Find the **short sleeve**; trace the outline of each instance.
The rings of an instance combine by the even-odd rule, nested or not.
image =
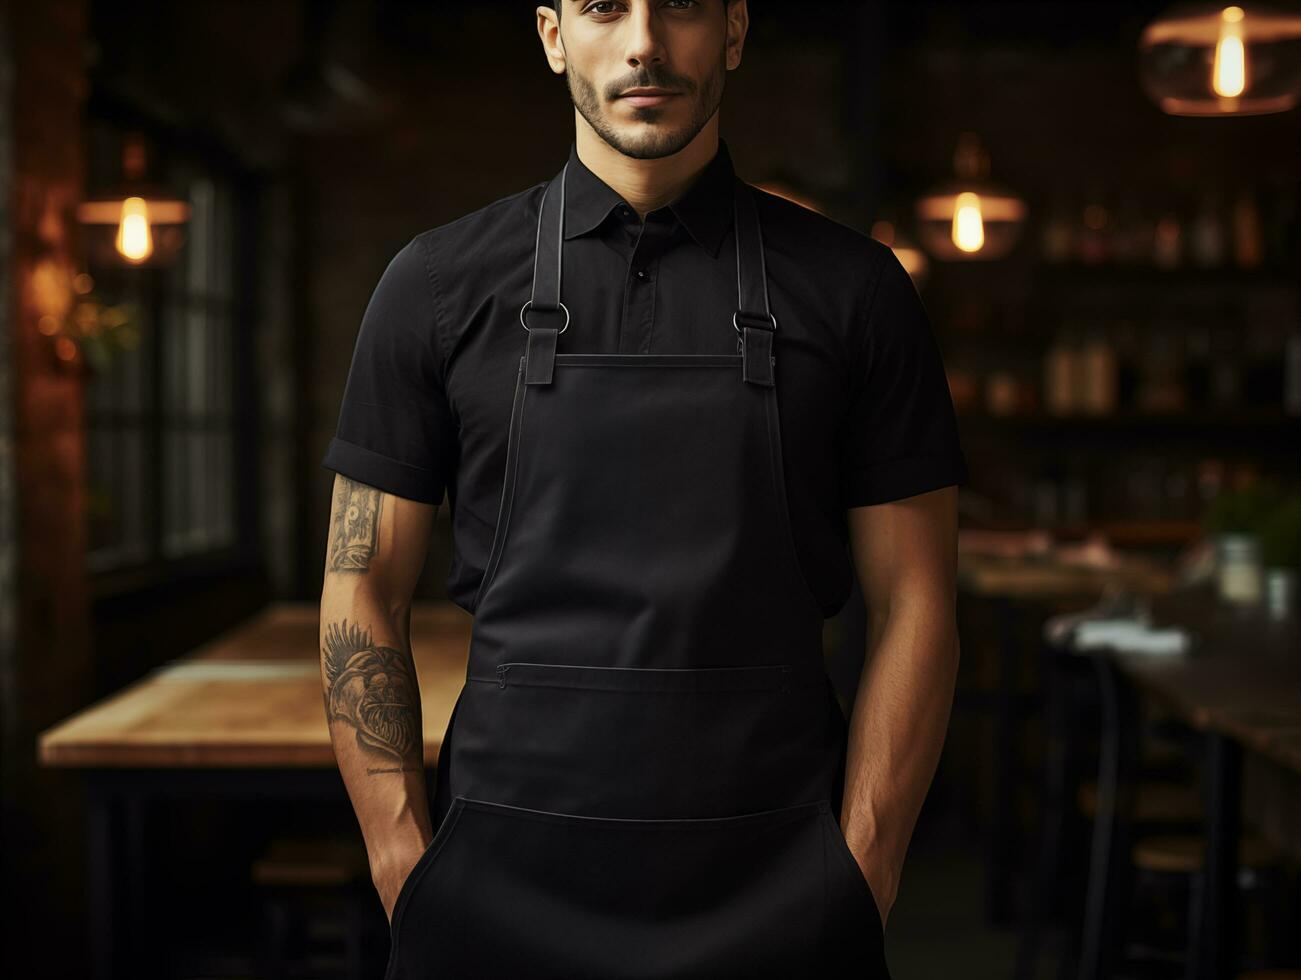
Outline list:
[[[926,311],[911,278],[891,249],[884,249],[883,265],[865,321],[855,325],[863,330],[850,350],[855,352],[842,462],[847,507],[885,503],[947,486],[967,483],[967,466],[959,440],[956,419],[941,355]]]
[[[374,290],[362,318],[345,387],[335,434],[322,461],[323,467],[386,492],[420,502],[438,504],[443,500],[456,448],[456,430],[447,401],[440,368],[434,304],[424,248],[418,238],[407,244],[390,262]]]

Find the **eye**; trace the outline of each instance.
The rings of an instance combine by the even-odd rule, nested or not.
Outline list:
[[[615,11],[609,8],[620,6],[610,0],[598,0],[582,9],[581,13],[611,13]],[[668,0],[666,5],[679,10],[688,9],[699,5],[699,0]]]

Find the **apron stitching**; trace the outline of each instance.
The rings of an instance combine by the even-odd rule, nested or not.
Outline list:
[[[494,578],[505,544],[511,510],[513,506],[518,466],[519,444],[522,438],[524,400],[528,386],[522,385],[525,358],[521,357],[517,373],[516,388],[513,399],[503,486],[488,564],[472,605],[476,613],[490,583]]]
[[[775,808],[714,817],[680,817],[658,818],[630,817],[610,817],[560,811],[543,810],[494,801],[460,796],[464,809],[534,821],[575,825],[586,823],[589,829],[626,830],[645,830],[657,832],[694,831],[712,824],[716,827],[756,824],[763,829],[773,829],[802,818],[810,810],[819,812],[826,807],[826,801],[822,799]]]
[[[392,916],[389,970],[386,971],[386,979],[396,965],[400,932],[411,897],[423,877],[449,839],[464,809],[464,799],[451,801],[451,808],[428,847],[415,864],[404,881],[394,907]]]

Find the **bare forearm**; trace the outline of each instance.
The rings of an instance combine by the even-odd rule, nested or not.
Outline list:
[[[951,603],[919,601],[891,610],[872,634],[850,726],[842,823],[846,839],[871,883],[883,916],[887,915],[896,896],[907,847],[924,799],[933,778],[948,725],[958,661],[958,642]]]
[[[326,714],[336,758],[365,840],[373,872],[382,873],[393,855],[405,855],[424,846],[431,836],[423,758],[422,719],[417,681],[409,641],[409,613],[399,613],[395,620],[365,589],[356,589],[348,602],[338,595],[322,601],[322,673]]]
[[[400,543],[405,539],[419,541],[427,537],[429,512],[341,476],[336,480],[320,615],[321,672],[325,713],[336,759],[366,843],[372,873],[383,895],[411,864],[432,836],[423,763],[422,716],[418,681],[410,644],[410,593],[424,550]]]

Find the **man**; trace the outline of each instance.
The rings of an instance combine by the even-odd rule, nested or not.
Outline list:
[[[537,11],[537,29],[552,71],[565,74],[575,110],[575,141],[559,174],[412,239],[385,270],[362,320],[337,430],[323,463],[337,475],[321,613],[323,677],[330,730],[392,931],[389,977],[887,977],[882,938],[912,828],[939,756],[959,657],[954,621],[956,491],[967,475],[938,350],[916,290],[888,247],[739,179],[717,127],[726,71],[738,68],[749,19],[745,0],[563,0]],[[437,506],[447,491],[455,546],[447,593],[475,616],[466,677],[440,749],[432,817],[423,776],[420,703],[409,643],[409,606]],[[845,604],[855,569],[872,618],[866,665],[848,726],[822,666],[821,625]]]

